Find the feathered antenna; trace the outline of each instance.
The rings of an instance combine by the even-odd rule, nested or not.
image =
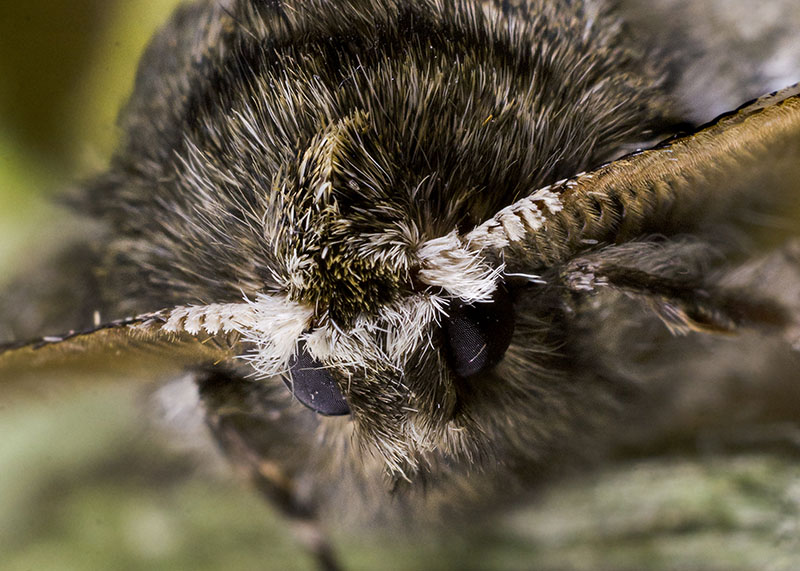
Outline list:
[[[118,372],[135,369],[146,372],[146,378],[152,378],[192,366],[198,367],[240,357],[250,361],[258,377],[267,377],[286,370],[301,333],[308,327],[313,313],[312,309],[279,296],[259,295],[256,299],[235,303],[176,307],[107,323],[87,331],[73,331],[63,335],[43,337],[31,341],[0,346],[0,370],[2,377],[19,380],[27,375],[39,375],[47,368]]]
[[[69,332],[63,335],[42,337],[34,340],[0,346],[0,381],[19,382],[28,378],[45,376],[48,370],[86,374],[109,373],[116,377],[125,372],[134,372],[141,377],[151,379],[171,371],[179,371],[191,364],[215,363],[235,355],[238,337],[234,335],[214,337],[203,331],[190,334],[186,330],[169,327],[171,311],[165,310],[106,323],[89,330]]]
[[[493,266],[504,263],[508,272],[524,270],[528,272],[564,261],[598,242],[617,243],[651,232],[686,226],[688,220],[711,219],[714,212],[723,212],[749,197],[739,190],[744,176],[752,180],[776,154],[792,153],[800,157],[800,85],[796,85],[761,98],[691,134],[664,142],[651,149],[634,153],[597,168],[538,190],[506,208],[462,237],[457,247],[479,252]],[[435,251],[436,260],[426,243],[427,265],[442,265],[454,253],[441,247]],[[704,211],[704,216],[698,218],[697,211]]]

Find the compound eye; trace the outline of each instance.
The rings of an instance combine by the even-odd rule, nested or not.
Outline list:
[[[491,302],[479,303],[468,305],[458,301],[452,301],[448,312],[449,316],[444,323],[444,331],[451,365],[456,375],[462,378],[468,378],[492,368],[501,360],[509,345],[514,331],[515,317],[512,298],[506,288],[500,285],[495,292]]]
[[[350,409],[329,370],[311,356],[305,348],[305,344],[301,343],[297,353],[290,364],[291,381],[284,377],[284,381],[293,394],[302,404],[321,415],[330,416],[336,416],[350,414]]]

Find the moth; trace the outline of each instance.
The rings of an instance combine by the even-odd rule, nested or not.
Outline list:
[[[692,56],[655,34],[652,45],[629,27],[642,15],[600,2],[398,0],[322,2],[233,0],[188,3],[161,29],[144,55],[132,97],[121,117],[125,137],[107,171],[85,184],[71,203],[100,228],[63,251],[60,264],[72,268],[58,312],[42,318],[48,330],[27,331],[24,324],[41,299],[3,308],[3,322],[17,337],[0,348],[0,373],[6,384],[17,385],[53,371],[145,377],[159,382],[191,374],[212,436],[234,465],[291,520],[305,527],[348,520],[346,506],[360,521],[457,521],[471,513],[493,513],[573,471],[626,451],[644,451],[688,438],[704,428],[738,424],[743,402],[756,409],[747,422],[796,421],[800,392],[800,251],[796,222],[777,227],[768,214],[785,215],[799,191],[800,87],[788,87],[756,99],[701,126],[681,69]],[[335,554],[322,533],[304,536],[323,567],[336,568]],[[21,278],[17,291],[44,291],[24,286],[37,276]]]

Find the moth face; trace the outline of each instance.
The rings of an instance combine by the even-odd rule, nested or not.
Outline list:
[[[662,121],[666,106],[655,71],[623,49],[609,50],[605,31],[590,41],[582,41],[588,24],[583,9],[545,10],[530,23],[489,7],[409,4],[396,14],[394,3],[385,10],[359,9],[353,17],[376,19],[344,32],[336,27],[305,34],[297,47],[272,41],[286,33],[284,18],[296,18],[295,29],[325,28],[327,20],[297,10],[286,16],[266,7],[236,15],[247,33],[209,57],[210,68],[191,77],[190,92],[175,99],[186,108],[166,121],[177,123],[167,149],[159,155],[144,140],[122,160],[120,203],[110,207],[127,225],[112,249],[131,268],[147,268],[144,279],[115,284],[129,299],[148,300],[157,307],[200,302],[237,303],[244,296],[251,314],[238,314],[235,330],[242,331],[256,378],[289,373],[289,385],[300,401],[323,414],[349,413],[364,446],[376,448],[392,468],[418,463],[423,454],[469,455],[483,435],[475,416],[508,384],[508,373],[499,372],[507,346],[514,347],[517,294],[502,278],[504,259],[481,253],[503,239],[490,233],[465,241],[467,234],[512,203],[610,156]],[[511,231],[538,224],[538,217],[559,207],[557,197],[537,194],[527,217],[508,226]],[[146,212],[132,219],[124,203],[141,197]],[[156,158],[136,161],[143,148]],[[499,37],[497,44],[484,41],[494,33]]]
[[[305,8],[242,0],[227,6],[198,4],[167,27],[143,60],[137,85],[123,122],[127,135],[108,172],[86,190],[83,207],[109,227],[96,274],[114,317],[137,316],[102,325],[97,340],[113,340],[138,335],[190,345],[202,337],[235,333],[235,349],[209,360],[205,350],[181,367],[245,359],[256,382],[285,382],[300,402],[321,414],[349,416],[357,446],[375,451],[395,473],[432,464],[474,466],[491,453],[522,466],[543,450],[592,430],[585,418],[610,399],[602,378],[568,361],[582,355],[565,332],[570,295],[612,283],[588,261],[566,279],[559,275],[575,257],[651,233],[690,229],[709,210],[723,210],[738,199],[731,179],[708,181],[708,171],[733,178],[793,137],[797,91],[774,98],[708,128],[706,132],[600,166],[668,127],[672,104],[665,92],[663,71],[630,39],[611,11],[577,2],[496,3],[442,2],[321,2]],[[11,364],[36,350],[34,344],[2,353]],[[54,339],[81,350],[81,333]],[[670,306],[666,310],[685,325],[693,318]],[[613,285],[628,290],[647,285],[635,280]],[[577,391],[571,380],[576,370],[585,374]],[[756,143],[766,131],[771,144]]]
[[[503,357],[514,333],[515,313],[511,294],[501,285],[485,300],[466,303],[456,298],[448,299],[441,287],[409,295],[381,308],[375,316],[359,316],[347,330],[329,321],[303,334],[289,363],[287,385],[300,402],[323,415],[351,415],[364,445],[371,446],[373,441],[382,443],[380,451],[392,467],[399,467],[401,458],[407,461],[422,450],[434,448],[448,430],[457,430],[456,409],[470,410],[469,393],[463,383],[484,380]]]
[[[391,469],[401,470],[418,463],[425,452],[458,454],[451,437],[464,429],[464,414],[481,405],[471,401],[473,393],[468,386],[475,383],[493,384],[498,391],[503,383],[492,371],[503,358],[515,330],[515,311],[510,293],[501,285],[487,301],[468,304],[456,299],[448,302],[442,295],[414,294],[380,310],[377,316],[358,318],[350,329],[343,330],[332,323],[313,328],[301,335],[296,351],[289,360],[285,382],[298,401],[322,415],[349,415],[360,445],[382,455]]]
[[[284,225],[278,251],[283,257],[286,289],[280,294],[302,320],[295,328],[302,331],[283,364],[285,383],[300,402],[322,415],[350,415],[361,445],[382,454],[390,468],[397,470],[417,463],[421,453],[440,449],[451,431],[458,432],[457,409],[470,410],[462,381],[486,376],[502,358],[514,332],[513,295],[502,285],[501,265],[493,265],[463,243],[455,231],[427,241],[419,223],[409,212],[397,216],[397,195],[371,201],[376,212],[384,214],[383,222],[371,218],[372,229],[383,228],[383,232],[359,233],[341,210],[352,206],[352,188],[364,182],[351,180],[350,185],[334,179],[335,184],[317,180],[290,196],[301,203],[305,192],[317,194],[307,199],[307,214],[293,227]],[[301,182],[326,171],[312,161],[320,156],[330,156],[330,150],[311,149],[303,157]],[[260,375],[271,373],[277,364],[270,356],[276,347],[268,343],[262,346],[268,365],[260,366],[258,355],[252,362]],[[340,156],[336,161],[341,165],[354,159]],[[373,214],[368,211],[360,214],[360,223]]]

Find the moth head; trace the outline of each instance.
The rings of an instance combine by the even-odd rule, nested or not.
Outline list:
[[[180,306],[102,325],[98,329],[4,347],[0,352],[0,367],[6,377],[25,376],[24,371],[94,359],[93,367],[123,367],[122,358],[145,351],[161,372],[204,364],[247,361],[253,382],[286,383],[300,402],[322,415],[343,415],[330,421],[348,424],[355,444],[380,456],[392,473],[407,475],[428,465],[491,457],[497,446],[534,455],[543,442],[557,440],[582,413],[591,385],[572,386],[567,375],[569,355],[563,352],[564,294],[586,295],[598,288],[619,288],[628,295],[645,297],[672,328],[725,330],[724,307],[701,307],[658,293],[647,298],[647,285],[602,273],[603,259],[596,248],[684,219],[667,198],[679,194],[691,209],[728,199],[729,185],[744,173],[758,173],[765,155],[798,147],[800,108],[797,87],[765,98],[692,135],[622,158],[592,171],[536,190],[465,232],[456,228],[432,238],[410,230],[392,215],[377,239],[342,224],[336,214],[336,185],[326,185],[319,149],[302,155],[295,180],[307,183],[309,197],[322,196],[298,218],[289,205],[294,198],[273,192],[284,218],[271,226],[282,238],[272,256],[273,287],[236,301]],[[367,216],[378,217],[385,203],[376,200]],[[603,384],[589,406],[597,406],[609,388]],[[101,358],[108,347],[115,347],[116,359]]]
[[[82,354],[91,344],[168,344],[189,349],[173,367],[245,361],[253,382],[285,383],[303,405],[351,426],[355,444],[376,453],[395,474],[413,472],[429,464],[491,455],[494,448],[534,451],[564,434],[581,410],[581,394],[565,382],[563,357],[559,356],[561,307],[552,298],[570,288],[553,277],[566,261],[599,245],[617,243],[681,221],[686,209],[705,207],[707,180],[725,172],[723,185],[783,143],[791,127],[773,127],[774,113],[752,110],[710,130],[573,177],[576,173],[619,154],[622,146],[651,135],[669,112],[659,73],[626,44],[613,17],[541,1],[530,24],[489,6],[479,10],[469,3],[380,3],[369,9],[356,3],[319,3],[310,11],[289,2],[242,2],[185,15],[197,25],[186,32],[176,22],[150,50],[125,119],[127,141],[85,205],[117,229],[105,251],[114,262],[107,286],[147,315],[110,323],[100,329],[0,351],[0,367],[13,367],[29,355]],[[797,121],[797,93],[784,111]],[[163,58],[178,40],[181,57]]]
[[[358,443],[377,452],[394,471],[420,465],[425,454],[471,455],[482,436],[473,389],[502,365],[505,348],[514,346],[516,292],[504,275],[504,259],[467,234],[517,200],[558,179],[619,153],[620,147],[663,122],[669,106],[661,90],[661,72],[628,46],[610,11],[537,3],[523,19],[507,3],[393,2],[252,2],[244,0],[202,10],[189,8],[159,37],[142,62],[136,88],[122,122],[127,136],[109,171],[84,205],[117,228],[108,247],[108,287],[131,314],[168,307],[166,332],[215,335],[228,331],[239,335],[252,377],[266,383],[285,377],[294,394],[321,413],[349,412]]]
[[[273,177],[263,233],[275,254],[271,270],[275,292],[256,296],[252,307],[265,316],[294,315],[292,324],[280,325],[266,321],[244,336],[255,349],[246,356],[260,379],[280,373],[294,395],[304,404],[322,415],[350,415],[358,444],[379,454],[393,471],[416,470],[426,453],[465,456],[475,453],[474,407],[466,384],[490,378],[511,342],[515,327],[514,293],[503,276],[504,263],[497,255],[485,256],[479,235],[474,244],[458,230],[470,217],[485,217],[495,201],[462,191],[452,190],[451,202],[444,201],[446,183],[437,171],[417,173],[400,164],[398,145],[413,146],[415,132],[386,135],[400,120],[376,121],[369,112],[357,110],[344,117],[318,126],[319,132]],[[559,210],[558,196],[545,191],[528,198],[530,219]],[[465,189],[478,186],[476,171],[464,167],[459,174]],[[498,189],[520,182],[498,181]],[[281,310],[266,309],[280,300]]]
[[[426,452],[455,454],[462,453],[449,436],[466,428],[459,416],[469,409],[469,394],[463,385],[464,380],[490,382],[491,371],[504,355],[514,331],[515,313],[510,292],[503,286],[499,268],[488,268],[480,256],[459,244],[446,256],[425,258],[444,244],[458,241],[454,235],[448,240],[439,240],[422,248],[408,274],[402,272],[397,280],[402,284],[392,299],[371,312],[364,310],[347,323],[339,321],[328,310],[314,315],[287,364],[286,382],[296,397],[307,406],[322,414],[348,414],[355,428],[355,436],[361,446],[379,454],[394,472],[415,470]],[[450,277],[449,288],[439,280]]]
[[[416,249],[406,247],[404,263],[384,266],[384,275],[378,275],[385,297],[366,298],[364,292],[370,292],[358,271],[348,271],[348,250],[337,252],[344,267],[332,278],[328,273],[328,257],[318,252],[308,256],[310,269],[300,275],[318,288],[288,287],[284,293],[259,295],[243,303],[180,308],[169,314],[164,330],[215,335],[231,331],[240,334],[246,351],[239,357],[249,362],[256,382],[272,382],[281,377],[297,401],[323,416],[347,415],[358,445],[381,456],[393,472],[414,471],[427,453],[468,454],[474,447],[473,439],[463,436],[465,416],[472,409],[465,383],[492,383],[492,372],[507,350],[516,326],[512,292],[504,284],[501,265],[490,265],[480,252],[469,248],[455,231],[446,236],[421,243]],[[332,304],[324,296],[327,287],[344,299]],[[351,315],[342,311],[349,306],[358,310]],[[384,262],[377,256],[370,262],[377,266]],[[371,252],[381,252],[377,244],[370,244]]]

